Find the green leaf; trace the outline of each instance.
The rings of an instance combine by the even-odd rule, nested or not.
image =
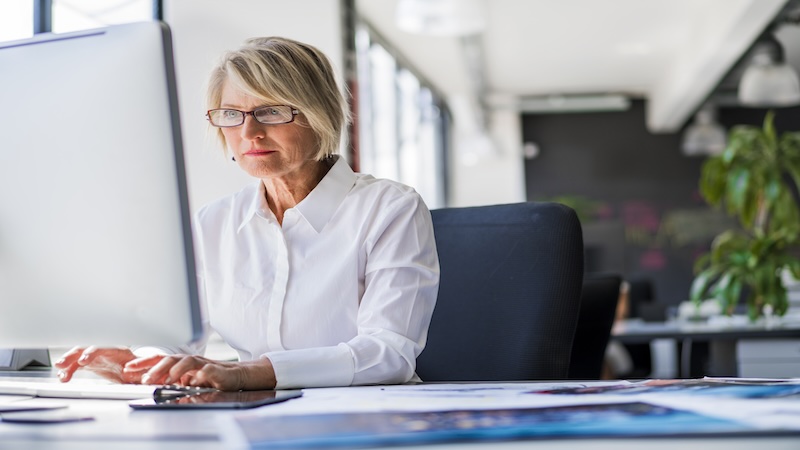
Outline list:
[[[745,240],[733,230],[729,230],[718,235],[712,243],[710,257],[711,265],[719,266],[720,265],[726,265],[730,263],[730,255],[736,252],[747,248],[746,240]]]
[[[776,288],[775,296],[773,306],[774,313],[780,316],[784,316],[788,309],[789,305],[788,298],[788,294],[786,289],[781,280]]]
[[[771,148],[777,148],[777,135],[776,130],[774,126],[774,112],[771,110],[766,113],[765,118],[763,124],[763,135],[767,145]]]
[[[728,214],[735,215],[743,210],[745,203],[750,177],[750,171],[745,167],[738,167],[732,169],[727,178],[727,196],[726,200]],[[743,226],[748,227],[750,222],[743,222]]]
[[[708,203],[714,206],[719,205],[723,198],[726,189],[727,179],[727,169],[724,163],[720,157],[709,157],[702,166],[699,188],[701,194]]]
[[[783,183],[781,178],[781,174],[771,171],[766,174],[765,186],[764,191],[764,197],[770,207],[772,203],[776,202],[780,195],[783,190]]]
[[[693,268],[693,273],[697,274],[701,272],[705,268],[711,264],[711,257],[710,253],[704,253],[697,258],[694,263]]]
[[[754,296],[750,296],[747,302],[748,313],[749,321],[753,322],[761,315],[762,309],[761,305],[757,304]]]
[[[791,273],[794,278],[800,280],[800,260],[794,259],[788,263],[788,267]]]
[[[751,254],[748,250],[740,250],[729,253],[728,259],[731,265],[729,266],[746,268],[750,260]]]
[[[760,132],[758,128],[747,125],[737,125],[732,128],[728,138],[728,145],[721,156],[725,165],[729,166],[744,153],[745,154],[752,151],[756,144],[755,143],[758,139]]]
[[[739,277],[735,277],[731,282],[729,286],[728,293],[728,297],[731,301],[731,304],[727,305],[723,305],[723,310],[727,312],[729,315],[733,313],[733,308],[739,303],[741,296],[743,288],[743,280]]]
[[[772,234],[781,235],[788,237],[795,233],[800,225],[800,210],[795,200],[790,192],[786,189],[782,189],[778,197],[775,202],[770,220],[769,230]]]
[[[694,279],[690,289],[690,298],[693,303],[698,304],[704,300],[705,293],[712,281],[718,274],[718,269],[711,268],[699,273]]]

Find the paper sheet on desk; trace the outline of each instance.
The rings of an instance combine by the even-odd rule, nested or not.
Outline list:
[[[645,383],[612,382],[608,383],[551,383],[435,384],[408,386],[378,386],[351,388],[306,389],[303,398],[291,404],[276,405],[247,413],[220,417],[222,434],[227,443],[253,447],[327,447],[333,445],[374,445],[542,438],[664,436],[723,434],[727,435],[800,433],[795,420],[800,414],[800,404],[793,400],[760,397],[740,398],[717,395],[709,402],[709,394],[727,392],[722,390],[675,394],[676,386],[702,386],[705,380],[671,380],[661,386],[667,390],[641,389]]]
[[[658,396],[704,397],[723,397],[747,399],[761,399],[794,397],[800,399],[800,380],[786,379],[750,379],[705,377],[701,379],[655,379],[623,384],[596,385],[583,387],[557,386],[553,389],[538,391],[542,393],[561,395],[585,395],[589,394],[630,396],[644,394]]]
[[[623,437],[735,434],[753,432],[753,428],[741,423],[697,414],[693,412],[634,401],[622,403],[601,403],[528,408],[447,410],[443,411],[414,411],[346,413],[270,416],[252,414],[220,417],[223,424],[220,428],[226,446],[255,448],[307,448],[350,447],[480,441],[497,441],[554,438]]]
[[[585,396],[610,398],[616,400],[633,398],[653,404],[691,411],[704,415],[743,422],[760,429],[769,430],[775,429],[800,430],[800,379],[768,379],[722,378],[707,377],[700,379],[648,380],[625,385],[613,385],[582,388],[562,388],[551,391],[551,393],[576,398]]]
[[[362,412],[399,411],[430,411],[456,409],[519,408],[535,406],[552,406],[576,404],[576,400],[563,397],[530,395],[529,392],[560,386],[583,387],[628,385],[627,381],[608,382],[540,383],[475,383],[399,385],[304,389],[302,398],[286,403],[256,410],[252,413],[267,415]],[[608,402],[608,399],[598,399],[597,402]]]

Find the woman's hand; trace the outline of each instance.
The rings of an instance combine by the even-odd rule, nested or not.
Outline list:
[[[138,374],[142,374],[140,381],[144,384],[174,384],[190,386],[210,387],[226,391],[274,389],[276,383],[274,371],[270,359],[264,358],[259,360],[244,362],[227,362],[211,360],[204,357],[193,355],[170,355],[160,357],[159,361],[155,362],[150,358],[143,358],[131,361],[126,364],[124,371]]]
[[[140,383],[143,372],[128,371],[124,370],[127,363],[137,358],[129,348],[101,348],[92,346],[87,348],[76,347],[67,352],[53,365],[59,369],[58,376],[61,382],[68,382],[78,369],[87,369],[106,379],[119,383],[126,383],[133,384]]]

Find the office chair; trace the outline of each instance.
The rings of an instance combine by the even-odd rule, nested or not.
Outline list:
[[[606,349],[615,318],[622,280],[621,276],[616,274],[590,274],[584,279],[581,297],[580,311],[572,348],[568,378],[586,380],[597,380],[601,378]]]
[[[583,272],[583,249],[581,225],[574,211],[561,203],[525,203],[432,210],[432,216],[441,270],[439,293],[428,335],[427,345],[417,360],[417,372],[423,381],[503,381],[562,379],[567,375],[573,335],[577,322]]]

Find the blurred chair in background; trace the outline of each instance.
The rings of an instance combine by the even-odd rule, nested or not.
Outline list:
[[[629,281],[630,286],[629,293],[629,318],[639,318],[647,322],[665,320],[665,308],[656,301],[655,290],[651,279],[643,277],[632,277]],[[623,374],[625,378],[646,378],[653,372],[652,351],[650,343],[625,344],[625,348],[630,356],[633,368],[627,373]]]
[[[606,353],[606,348],[609,341],[612,327],[615,320],[622,281],[622,277],[617,274],[606,274],[599,273],[587,275],[583,282],[579,317],[572,347],[568,379],[595,380],[601,379]]]

